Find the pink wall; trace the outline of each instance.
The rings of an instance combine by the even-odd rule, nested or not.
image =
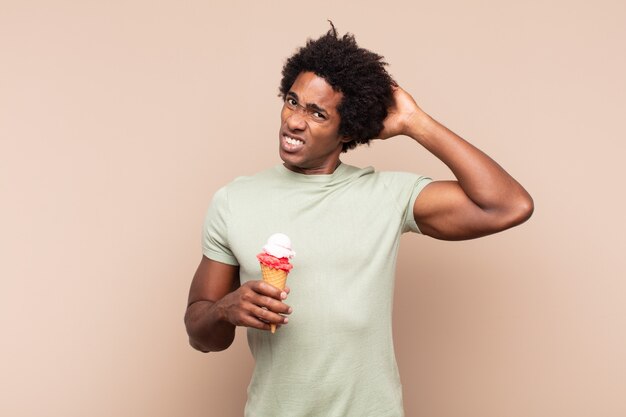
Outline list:
[[[341,32],[352,31],[361,45],[386,55],[391,73],[428,113],[492,156],[528,189],[535,199],[536,211],[529,223],[502,234],[470,242],[442,242],[424,237],[405,236],[399,258],[394,330],[408,416],[521,417],[626,416],[626,324],[624,247],[624,187],[618,167],[625,152],[623,127],[626,90],[626,5],[617,1],[575,2],[370,2],[284,2],[212,5],[208,2],[131,2],[7,1],[0,6],[0,322],[3,333],[0,349],[0,415],[69,417],[176,416],[241,416],[252,363],[242,331],[229,351],[204,356],[188,347],[182,319],[189,284],[200,256],[200,227],[213,191],[239,174],[249,174],[279,162],[276,143],[280,103],[276,95],[282,62],[307,38],[325,33],[330,17]],[[451,177],[444,165],[405,137],[348,153],[345,163],[429,174],[439,179]]]

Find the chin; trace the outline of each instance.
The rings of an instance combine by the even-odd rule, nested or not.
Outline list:
[[[304,166],[303,166],[301,162],[293,159],[294,158],[289,158],[289,155],[286,157],[281,153],[280,157],[284,164],[286,168],[287,168],[292,171],[297,172],[303,172],[308,168]]]
[[[279,155],[282,161],[286,164],[290,166],[297,167],[303,162],[298,160],[300,159],[298,158],[294,155],[286,152],[281,149],[280,148]]]

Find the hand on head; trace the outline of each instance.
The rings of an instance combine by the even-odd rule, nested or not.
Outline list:
[[[394,136],[403,135],[408,135],[408,129],[413,117],[423,112],[411,95],[399,86],[393,86],[394,105],[388,110],[388,114],[383,123],[383,129],[379,134],[377,139],[387,139]]]

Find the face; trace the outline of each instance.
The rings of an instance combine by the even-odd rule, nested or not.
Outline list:
[[[281,125],[279,133],[280,146],[279,150],[280,156],[287,168],[293,171],[306,174],[330,174],[334,171],[338,163],[343,143],[349,140],[338,134],[340,118],[337,108],[343,97],[342,93],[336,91],[322,78],[311,72],[302,72],[296,79],[286,97],[281,114]]]

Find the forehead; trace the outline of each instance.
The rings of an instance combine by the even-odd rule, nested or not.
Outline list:
[[[326,80],[312,72],[301,72],[298,76],[289,90],[296,94],[301,105],[305,106],[307,105],[314,104],[324,109],[330,113],[337,113],[336,107],[340,104],[343,94],[334,90]]]

